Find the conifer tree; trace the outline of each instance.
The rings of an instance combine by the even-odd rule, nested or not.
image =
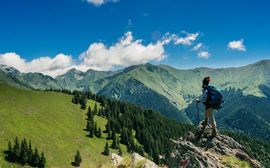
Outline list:
[[[73,161],[74,166],[79,167],[82,161],[82,159],[80,155],[80,153],[77,149],[77,152],[75,156],[74,157],[74,163]]]
[[[94,134],[94,128],[93,124],[90,125],[89,136],[91,138],[93,138]]]
[[[109,155],[109,146],[107,141],[104,148],[104,150],[103,154],[107,156]]]
[[[38,167],[38,166],[40,162],[40,158],[39,153],[37,148],[35,147],[33,158],[32,160],[33,160],[32,164],[34,167]]]
[[[29,141],[28,150],[28,163],[31,164],[32,164],[33,156],[33,151],[32,147],[31,140]]]
[[[87,114],[88,120],[92,122],[94,119],[93,113],[90,106],[89,105]]]
[[[119,143],[118,150],[118,155],[122,156],[122,150],[120,146],[120,145]]]
[[[21,149],[20,148],[20,144],[17,136],[14,141],[13,153],[14,155],[14,161],[17,162],[19,161],[20,153]]]
[[[23,166],[24,165],[28,162],[28,148],[26,139],[25,138],[21,141],[21,145],[20,158],[20,162]]]
[[[97,136],[98,130],[97,126],[97,122],[95,122],[94,125],[94,132],[95,136]]]
[[[84,94],[81,98],[81,103],[80,101],[81,105],[81,109],[84,109],[82,110],[86,109],[87,101],[86,95],[85,97]]]
[[[39,160],[39,166],[37,167],[41,168],[44,168],[46,163],[46,159],[43,152],[42,151],[41,156]]]
[[[117,137],[115,132],[113,132],[113,137],[112,148],[117,149],[118,147]]]
[[[9,140],[8,147],[8,156],[7,157],[9,161],[13,162],[14,161],[13,150],[12,146],[10,141]]]
[[[100,127],[98,128],[97,137],[100,138],[101,138],[101,128]]]
[[[98,114],[97,113],[97,104],[95,102],[94,109],[94,115]]]
[[[91,123],[90,121],[87,121],[86,130],[89,131],[90,131]]]

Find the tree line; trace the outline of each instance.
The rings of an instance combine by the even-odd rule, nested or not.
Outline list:
[[[95,102],[94,109],[95,110],[91,110],[91,108],[89,105],[87,113],[87,118],[86,131],[90,132],[88,134],[88,135],[91,139],[92,138],[95,136],[98,138],[102,138],[102,133],[101,128],[97,126],[97,122],[94,121],[94,119],[95,115],[104,116],[104,108],[102,107],[98,109],[97,106],[97,104]],[[111,147],[111,148],[116,149],[118,149],[118,154],[121,155],[122,155],[122,151],[120,146],[120,142],[118,137],[115,132],[111,132],[107,130],[107,128],[106,127],[105,133],[108,133],[106,139],[109,140],[111,139],[113,141]],[[105,155],[109,155],[109,146],[107,142],[106,142],[103,153]]]
[[[8,149],[9,150],[5,151],[6,156],[5,157],[7,161],[20,164],[21,165],[28,165],[33,167],[44,168],[46,164],[46,160],[45,156],[43,152],[40,154],[36,146],[34,150],[33,151],[31,141],[27,142],[25,138],[20,142],[17,136],[14,140],[14,144],[13,144],[9,141],[8,145]]]
[[[72,102],[76,104],[80,104],[82,109],[85,107],[87,99],[92,99],[100,103],[101,108],[97,109],[95,106],[93,112],[89,106],[87,114],[87,124],[86,128],[89,132],[89,137],[95,136],[99,137],[99,129],[95,126],[94,117],[95,115],[99,115],[106,118],[107,120],[106,128],[105,132],[107,133],[107,139],[112,139],[113,141],[111,147],[117,149],[120,143],[127,145],[128,153],[137,152],[143,156],[147,156],[151,159],[158,164],[166,162],[166,159],[160,160],[160,156],[169,157],[173,147],[170,138],[175,139],[183,136],[186,132],[195,130],[194,126],[187,124],[181,124],[175,121],[166,118],[158,113],[151,110],[145,109],[136,105],[111,99],[98,95],[88,92],[74,91],[73,93]],[[104,148],[104,154],[107,149],[107,143]],[[120,135],[120,140],[119,138],[117,135]]]

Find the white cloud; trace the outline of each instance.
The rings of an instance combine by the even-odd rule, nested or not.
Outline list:
[[[196,40],[199,34],[200,33],[186,33],[186,37],[178,37],[176,36],[174,40],[174,44],[178,44],[189,45],[193,44],[191,43]]]
[[[246,51],[246,46],[242,43],[244,43],[244,40],[242,39],[238,40],[234,40],[228,43],[228,48],[234,50],[242,51]]]
[[[54,57],[55,58],[46,57],[42,57],[28,61],[24,59],[19,55],[15,53],[7,53],[0,55],[0,64],[2,64],[10,66],[15,68],[22,72],[39,72],[54,77],[61,74],[65,73],[68,69],[70,69],[73,63],[71,56],[68,56],[63,54],[59,54]]]
[[[179,37],[178,35],[174,34],[167,33],[163,38],[153,43],[149,43],[145,44],[142,39],[134,39],[132,32],[127,32],[115,43],[109,46],[108,46],[102,42],[95,42],[89,45],[88,49],[80,55],[79,60],[74,61],[70,55],[59,54],[54,57],[41,57],[31,60],[27,60],[23,58],[19,55],[15,53],[10,53],[0,54],[0,64],[4,64],[15,68],[22,72],[38,72],[55,77],[62,74],[66,73],[69,69],[74,68],[83,71],[90,69],[99,70],[114,70],[128,66],[142,64],[155,61],[157,62],[162,60],[166,58],[166,54],[164,46],[171,42],[175,45],[191,45],[191,43],[195,41],[199,33],[184,33],[187,35],[184,37]],[[208,51],[207,54],[201,53],[199,57],[209,57]]]
[[[201,47],[202,49],[203,44],[201,43],[199,43],[195,45],[191,50],[192,51],[198,51]]]
[[[73,67],[79,70],[85,71],[89,69],[102,70],[113,70],[119,68],[126,67],[132,65],[142,64],[153,61],[160,61],[166,58],[165,50],[162,42],[158,41],[155,43],[151,43],[144,45],[141,39],[137,40],[134,39],[131,32],[128,32],[114,44],[108,47],[104,43],[100,42],[93,43],[89,46],[88,50],[81,54],[79,64],[76,64],[70,55],[58,54],[54,58],[46,57],[42,57],[28,61],[24,59],[19,55],[15,53],[0,54],[0,64],[11,66],[17,69],[22,72],[38,72],[55,77],[59,75],[63,74]]]
[[[96,6],[100,6],[109,2],[117,2],[121,0],[83,0],[85,1],[92,4]]]
[[[200,58],[207,59],[212,55],[207,51],[200,51],[199,53],[198,51],[198,57]]]
[[[179,37],[179,35],[175,34],[166,33],[163,38],[162,42],[165,44],[167,44],[171,42],[172,42],[176,45],[188,45],[188,46],[192,44],[196,40],[200,33],[199,32],[193,33],[188,33],[184,31],[181,32],[185,34],[185,37]]]
[[[107,48],[104,43],[94,43],[90,45],[89,49],[80,56],[82,62],[79,68],[82,69],[86,68],[90,68],[98,70],[109,70],[114,69],[120,67],[124,67],[132,65],[143,64],[152,61],[158,61],[162,60],[166,57],[164,48],[162,42],[159,41],[154,44],[150,43],[146,45],[142,44],[142,40],[134,40],[131,32],[127,32],[117,43]]]

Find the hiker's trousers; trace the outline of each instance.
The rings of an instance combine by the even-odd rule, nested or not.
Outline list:
[[[211,107],[206,109],[205,110],[205,118],[211,125],[213,129],[216,129],[216,123],[214,115],[214,111],[216,111]]]

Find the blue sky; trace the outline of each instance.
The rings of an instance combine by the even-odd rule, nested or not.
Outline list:
[[[265,0],[188,0],[62,0],[0,0],[0,63],[14,66],[22,71],[37,71],[54,76],[62,72],[51,74],[51,70],[66,69],[73,67],[83,70],[90,68],[101,70],[110,70],[135,64],[149,62],[156,64],[167,64],[180,69],[192,68],[200,66],[217,67],[240,66],[260,60],[270,58],[270,2]],[[196,45],[201,46],[198,50],[193,49]],[[40,70],[39,65],[47,66]],[[163,41],[169,39],[168,44]],[[125,41],[130,43],[125,46]],[[43,61],[50,65],[44,65]]]

